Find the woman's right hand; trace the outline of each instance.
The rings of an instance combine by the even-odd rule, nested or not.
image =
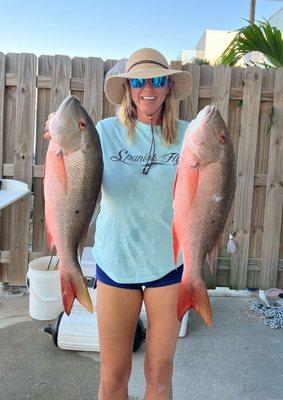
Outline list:
[[[49,131],[49,125],[50,121],[54,115],[55,113],[55,112],[48,114],[48,118],[46,122],[45,123],[44,138],[50,140],[51,138]]]

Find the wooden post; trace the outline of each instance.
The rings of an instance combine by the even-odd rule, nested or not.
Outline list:
[[[95,124],[102,119],[103,111],[103,100],[104,78],[104,62],[99,58],[95,58],[91,57],[86,60],[86,68],[85,81],[84,88],[85,86],[84,95],[84,104],[86,109],[92,118]],[[94,216],[89,226],[88,233],[85,242],[85,246],[91,247],[94,243],[94,239],[96,223],[96,219]],[[98,198],[96,207],[98,207],[100,201],[100,197]],[[96,215],[96,212],[93,213]]]
[[[16,123],[14,159],[14,179],[27,183],[31,190],[32,180],[33,154],[35,127],[35,109],[37,60],[35,55],[31,54],[21,54],[19,60],[19,64],[17,90]],[[25,282],[25,278],[28,265],[29,230],[30,226],[30,196],[26,196],[12,205],[11,236],[10,258],[9,273],[9,283],[12,285],[21,285]]]
[[[192,87],[192,91],[188,98],[180,102],[180,119],[190,121],[196,117],[198,112],[199,95],[200,75],[200,66],[197,64],[185,64],[182,69],[191,73],[193,83]]]
[[[4,116],[4,104],[5,82],[5,55],[2,53],[0,53],[0,178],[2,178],[3,168],[3,142],[4,136],[3,138]],[[0,249],[1,247],[1,242],[2,242],[1,238],[3,234],[2,231],[2,212],[0,209]],[[2,279],[2,269],[0,265],[0,282]]]
[[[180,61],[171,61],[170,65],[170,69],[177,70],[182,70],[182,62]],[[181,118],[180,115],[180,104],[181,102],[179,100],[174,102],[175,107],[175,111],[177,118]]]
[[[44,164],[49,141],[44,139],[44,135],[45,123],[50,112],[50,104],[51,94],[50,88],[39,88],[38,91],[37,101],[36,132],[35,164],[39,166]],[[34,190],[33,203],[33,235],[32,248],[34,252],[43,252],[45,244],[44,240],[44,204],[43,181],[43,177],[33,177],[33,186]],[[38,76],[51,76],[53,60],[54,56],[41,55],[38,60]]]
[[[212,98],[212,104],[218,107],[219,111],[220,111],[221,115],[227,125],[228,119],[229,99],[230,95],[231,73],[231,67],[223,65],[218,65],[214,67],[213,79]]]
[[[250,23],[254,23],[255,19],[255,12],[256,4],[256,0],[250,0],[250,4],[249,19]]]
[[[3,163],[3,130],[4,110],[4,102],[5,82],[5,55],[2,53],[0,53],[0,178],[2,177]]]
[[[260,273],[260,289],[266,289],[276,287],[277,280],[280,237],[282,217],[283,197],[283,67],[276,70],[274,93],[274,100],[273,104],[274,110],[273,123],[271,129],[267,182],[265,203],[264,224],[262,255],[262,261]]]
[[[108,101],[104,93],[103,96],[103,118],[111,117],[116,115],[116,106]],[[106,60],[104,64],[104,77],[108,71],[119,61],[117,60]]]
[[[254,259],[259,259],[259,269],[248,268],[247,282],[246,285],[250,288],[259,288],[260,268],[262,254],[264,219],[265,206],[266,184],[257,186],[256,179],[254,182],[252,212],[250,233],[249,256],[249,263]],[[265,178],[267,177],[270,139],[270,131],[268,130],[272,108],[272,101],[261,101],[260,107],[259,124],[257,138],[257,144],[255,164],[255,177],[259,174],[264,174]],[[262,92],[267,89],[274,93],[275,69],[263,69]]]
[[[84,84],[84,105],[92,119],[95,124],[102,119],[103,111],[103,96],[104,74],[104,64],[101,58],[90,57],[86,59],[86,70]]]
[[[15,135],[16,129],[15,122],[16,124],[16,110],[17,96],[16,87],[5,87],[4,102],[3,141],[3,175],[5,178],[5,168],[4,170],[5,163],[14,166]],[[2,210],[1,227],[3,233],[3,237],[1,237],[1,250],[9,251],[11,244],[11,232],[12,206],[9,206]],[[5,57],[5,65],[6,79],[7,77],[7,73],[14,74],[18,73],[20,54],[8,53]],[[1,280],[5,282],[9,282],[9,261],[4,258],[3,264],[1,266]],[[14,167],[9,177],[9,178],[13,178],[14,174]],[[9,259],[10,261],[10,254]]]
[[[262,70],[257,67],[246,69],[245,74],[243,97],[240,138],[239,143],[237,173],[237,180],[234,204],[234,217],[233,230],[236,234],[237,244],[238,245],[237,252],[231,255],[231,272],[230,276],[231,282],[231,287],[241,289],[246,287],[248,266],[249,246],[250,231],[252,211],[252,201],[254,180],[255,162],[256,149],[258,130],[260,100],[262,79]]]

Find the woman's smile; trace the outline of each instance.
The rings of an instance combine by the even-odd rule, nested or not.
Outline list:
[[[141,88],[131,88],[131,92],[132,98],[137,108],[137,118],[140,122],[147,123],[157,124],[160,120],[162,113],[162,106],[164,102],[169,91],[168,83],[163,87],[155,88],[151,85],[150,80],[147,80],[145,85]]]

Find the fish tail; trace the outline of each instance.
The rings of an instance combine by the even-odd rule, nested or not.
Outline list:
[[[93,313],[93,305],[81,271],[74,269],[70,271],[66,268],[61,268],[61,286],[63,303],[66,314],[69,315],[71,311],[75,297],[83,307],[84,306],[89,312]]]
[[[180,285],[177,312],[179,320],[181,320],[186,312],[186,311],[193,307],[201,316],[204,320],[207,325],[210,326],[212,325],[212,318],[210,304],[205,283],[201,277],[197,280],[187,281],[182,281]]]

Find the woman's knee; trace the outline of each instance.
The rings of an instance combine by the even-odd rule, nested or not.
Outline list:
[[[146,358],[144,366],[145,376],[147,383],[153,386],[157,387],[161,387],[166,386],[171,384],[172,377],[173,371],[173,360],[169,359],[161,359],[151,360]]]
[[[127,387],[130,376],[131,370],[130,368],[120,368],[122,369],[113,368],[101,365],[100,372],[100,383],[103,388],[105,392],[110,393],[108,394],[114,393],[124,388],[126,389]]]

